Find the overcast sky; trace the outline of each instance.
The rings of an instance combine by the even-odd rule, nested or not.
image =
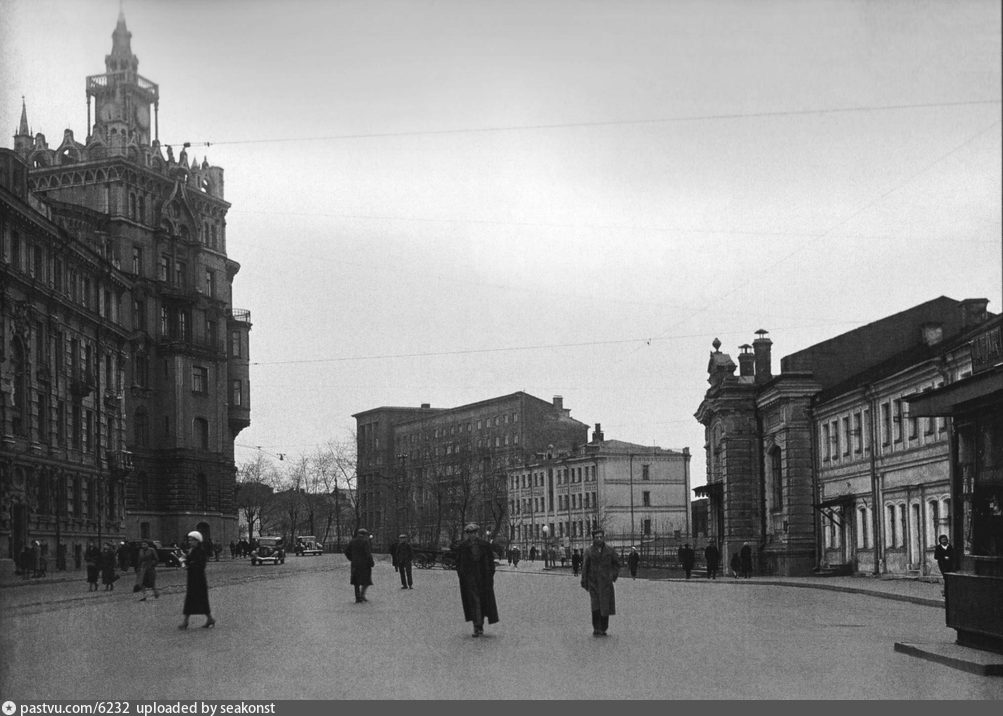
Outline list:
[[[889,2],[700,2],[462,0],[323,2],[319,0],[180,2],[125,0],[124,9],[141,74],[160,85],[160,140],[225,169],[228,254],[242,265],[234,286],[234,306],[251,310],[251,425],[237,437],[237,462],[252,458],[256,449],[293,456],[350,433],[353,413],[383,405],[452,407],[522,390],[546,400],[561,394],[573,418],[602,425],[607,438],[693,451],[693,485],[704,483],[703,429],[693,417],[705,390],[708,353],[716,336],[733,358],[761,327],[772,340],[775,372],[783,355],[935,297],[988,297],[991,312],[1001,309],[1001,23],[999,1]],[[10,148],[25,96],[31,128],[57,147],[65,127],[86,138],[85,76],[103,73],[120,0],[0,0],[0,124]]]

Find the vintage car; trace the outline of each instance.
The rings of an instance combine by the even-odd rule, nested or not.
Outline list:
[[[316,536],[297,536],[295,539],[294,553],[298,556],[317,556],[323,554],[323,545],[317,541]]]
[[[163,546],[159,540],[131,540],[126,543],[129,551],[130,564],[134,569],[138,561],[138,554],[141,547],[146,541],[152,541],[157,552],[160,565],[174,567],[183,567],[185,564],[185,556],[184,551],[177,547],[171,546]]]
[[[250,557],[252,566],[259,564],[269,563],[274,564],[283,564],[285,560],[285,551],[283,545],[283,541],[281,537],[260,537],[258,540],[258,547],[251,552]]]

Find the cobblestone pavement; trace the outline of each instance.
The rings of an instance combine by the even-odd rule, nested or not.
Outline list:
[[[422,699],[1003,699],[1003,678],[976,676],[893,651],[894,642],[950,642],[955,633],[944,625],[939,583],[864,578],[708,580],[622,578],[617,584],[617,611],[606,639],[592,637],[587,596],[567,569],[544,570],[541,564],[500,565],[495,582],[502,622],[487,627],[485,639],[474,639],[462,616],[454,573],[443,569],[415,570],[415,590],[403,590],[387,561],[378,562],[368,604],[354,604],[345,560],[333,554],[262,568],[235,561],[209,564],[210,596],[218,623],[214,630],[200,630],[201,617],[194,617],[189,631],[178,631],[184,576],[179,570],[161,570],[162,598],[139,603],[128,588],[89,594],[81,577],[0,589],[4,609],[0,613],[0,698]]]

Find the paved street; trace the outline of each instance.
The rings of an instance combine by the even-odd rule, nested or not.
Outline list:
[[[162,598],[137,603],[128,574],[113,593],[88,593],[82,580],[2,588],[0,698],[149,699],[702,699],[872,698],[877,699],[1003,699],[1002,678],[976,676],[893,651],[894,642],[952,642],[941,607],[860,594],[743,580],[620,580],[617,584],[618,615],[611,618],[609,638],[592,638],[587,596],[570,573],[542,573],[536,564],[515,570],[501,566],[495,582],[502,622],[486,628],[485,638],[473,639],[462,615],[454,572],[415,569],[415,590],[403,592],[389,563],[378,562],[368,604],[354,604],[346,560],[334,554],[315,558],[289,558],[285,565],[252,568],[245,562],[210,563],[208,574],[217,629],[201,630],[202,617],[193,617],[189,631],[179,631],[184,575],[181,571],[161,570]]]

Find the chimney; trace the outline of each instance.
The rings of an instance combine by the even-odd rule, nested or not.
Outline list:
[[[421,409],[430,409],[430,403],[422,403],[421,405]]]
[[[755,369],[755,379],[756,383],[763,383],[768,381],[772,378],[771,365],[771,351],[772,341],[766,337],[768,332],[762,328],[756,331],[757,338],[753,342]]]
[[[755,356],[752,352],[752,346],[748,344],[743,344],[740,348],[741,352],[739,356],[739,373],[740,377],[753,377],[755,374]]]
[[[961,301],[960,306],[962,314],[962,328],[971,328],[983,322],[987,319],[987,311],[988,299],[982,298],[969,298]]]
[[[553,406],[556,410],[563,411],[563,397],[556,394],[553,398]]]
[[[604,435],[601,429],[601,424],[596,422],[593,434],[593,442],[603,442],[604,438]]]

